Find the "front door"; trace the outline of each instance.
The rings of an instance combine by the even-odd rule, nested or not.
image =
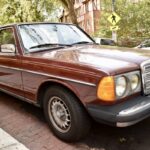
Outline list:
[[[10,27],[8,28],[6,28],[0,29],[0,90],[4,91],[9,93],[10,91],[10,94],[14,94],[18,95],[22,97],[24,97],[24,95],[22,83],[22,78],[20,66],[21,66],[21,60],[17,50],[15,37],[14,34],[14,29]]]

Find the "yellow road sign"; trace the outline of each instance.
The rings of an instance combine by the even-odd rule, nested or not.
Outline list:
[[[112,31],[116,31],[119,30],[119,26],[110,26],[110,30]]]
[[[121,19],[119,15],[117,15],[114,11],[107,19],[112,25],[116,25],[120,20]]]

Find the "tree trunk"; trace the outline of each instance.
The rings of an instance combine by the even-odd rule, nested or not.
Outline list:
[[[60,2],[62,2],[64,6],[68,9],[69,13],[69,17],[70,17],[72,23],[78,25],[77,18],[77,16],[75,12],[74,5],[74,0],[60,0]]]
[[[74,24],[78,25],[77,18],[77,16],[74,8],[74,4],[72,0],[68,0],[68,9],[70,18],[73,24]]]

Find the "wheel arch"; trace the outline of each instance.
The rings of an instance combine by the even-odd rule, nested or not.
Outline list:
[[[46,90],[48,88],[52,86],[59,86],[67,90],[73,94],[79,101],[83,106],[83,103],[82,103],[78,93],[75,89],[74,90],[72,86],[68,84],[58,80],[47,80],[49,81],[44,81],[39,87],[37,93],[37,97],[36,95],[37,99],[36,97],[37,101],[37,103],[42,107],[43,107],[42,104],[43,106],[43,101],[42,97],[43,97]]]

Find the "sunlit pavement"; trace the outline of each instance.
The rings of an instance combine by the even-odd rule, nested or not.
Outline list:
[[[2,93],[0,93],[0,128],[1,128],[21,143],[25,145],[28,149],[33,150],[150,150],[150,118],[146,119],[146,120],[134,126],[126,128],[117,128],[99,124],[93,122],[93,127],[91,131],[87,137],[79,143],[68,144],[58,139],[53,135],[46,122],[43,114],[42,110],[36,107],[12,97]]]

